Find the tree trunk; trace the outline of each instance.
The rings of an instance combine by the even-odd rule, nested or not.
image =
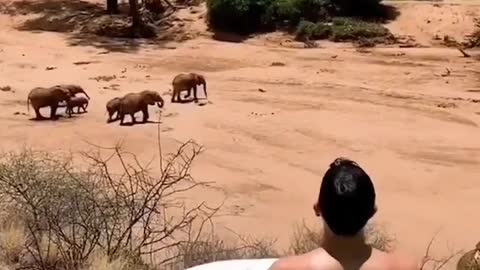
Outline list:
[[[130,15],[132,18],[132,27],[135,28],[141,25],[141,20],[138,7],[138,0],[129,0],[130,10]]]
[[[118,4],[118,0],[107,0],[107,13],[112,14],[117,14],[119,13]]]

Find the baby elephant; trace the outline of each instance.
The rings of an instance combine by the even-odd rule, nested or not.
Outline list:
[[[107,121],[107,123],[109,123],[111,122],[119,119],[119,110],[121,97],[115,97],[107,102],[106,107],[106,109],[109,115],[109,117]],[[116,113],[116,117],[117,118],[113,119],[112,118],[115,113]]]
[[[69,116],[70,117],[73,112],[73,108],[77,107],[77,113],[80,113],[80,108],[82,108],[84,113],[85,111],[86,113],[86,109],[88,106],[89,102],[87,98],[80,96],[73,96],[67,103],[66,108],[66,112]]]

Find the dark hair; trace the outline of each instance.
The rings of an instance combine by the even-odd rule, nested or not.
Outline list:
[[[375,201],[375,190],[370,178],[364,170],[357,164],[353,161],[343,158],[337,158],[330,166],[323,178],[318,199],[318,204],[322,217],[334,234],[344,236],[354,236],[365,226],[368,221],[376,212]]]

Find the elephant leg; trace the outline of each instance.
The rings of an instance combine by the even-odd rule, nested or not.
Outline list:
[[[187,90],[187,94],[183,96],[185,97],[182,98],[186,98],[190,97],[191,93],[191,88]]]
[[[135,124],[136,122],[135,116],[133,112],[132,114],[130,114],[132,120],[132,124]]]
[[[143,109],[142,107],[143,117],[143,123],[146,123],[147,122],[149,117],[148,108],[146,105]]]
[[[181,90],[177,92],[176,100],[178,101],[182,101],[183,99],[181,97]]]
[[[67,113],[69,117],[72,117],[73,109],[73,107],[67,107],[66,113]]]
[[[125,114],[121,113],[119,115],[120,121],[120,125],[123,125],[124,123]]]
[[[40,108],[34,108],[36,116],[36,119],[45,119],[40,113]]]
[[[50,107],[51,109],[51,113],[50,117],[52,120],[56,120],[57,118],[56,114],[57,108],[58,107],[54,105]]]
[[[195,102],[198,102],[197,92],[197,88],[196,84],[193,88],[193,90],[194,98]]]

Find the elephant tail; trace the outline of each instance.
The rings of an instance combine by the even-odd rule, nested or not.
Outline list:
[[[205,81],[203,84],[204,93],[206,98],[208,98],[207,93],[207,84]]]
[[[30,100],[30,94],[27,98],[27,111],[29,114]]]

